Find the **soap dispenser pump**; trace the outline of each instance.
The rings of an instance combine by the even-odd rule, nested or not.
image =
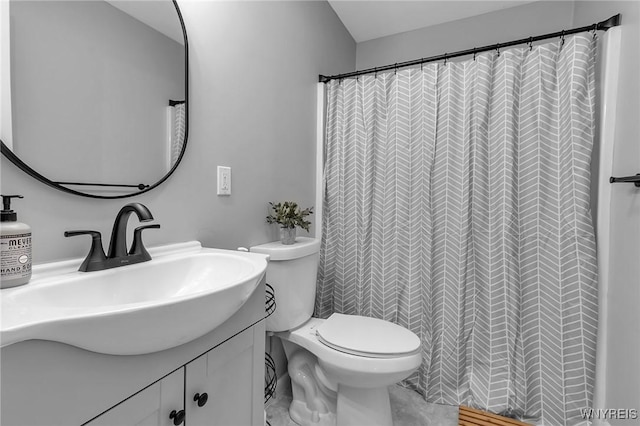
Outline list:
[[[12,198],[24,198],[20,195],[2,195],[3,208],[1,212],[0,229],[1,268],[0,285],[2,289],[26,284],[31,278],[32,255],[31,240],[31,227],[26,224],[17,221],[17,213],[12,210],[10,204]]]

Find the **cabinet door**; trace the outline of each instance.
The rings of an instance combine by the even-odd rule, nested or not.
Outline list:
[[[260,324],[248,329],[186,365],[186,383],[185,402],[187,414],[186,426],[263,426],[264,416],[263,386],[264,376],[264,324]],[[201,398],[206,392],[208,400],[201,407],[194,398],[198,394]]]
[[[123,426],[167,426],[174,425],[174,419],[169,417],[174,409],[177,415],[183,409],[184,387],[184,367],[176,371],[117,405],[108,411],[86,424],[88,426],[112,426],[116,425]]]

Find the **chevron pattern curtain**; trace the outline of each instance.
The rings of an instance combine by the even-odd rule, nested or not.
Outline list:
[[[597,318],[597,279],[595,242],[589,208],[590,166],[594,127],[594,84],[595,38],[585,33],[543,45],[488,53],[466,62],[437,64],[327,83],[327,107],[324,220],[315,315],[323,318],[334,312],[363,315],[385,319],[409,328],[422,338],[423,365],[407,382],[431,402],[475,407],[550,425],[585,424],[579,410],[591,406],[594,373]]]
[[[185,104],[181,103],[173,106],[172,109],[173,122],[171,128],[172,133],[171,137],[170,156],[171,154],[170,164],[171,168],[176,163],[183,149],[185,139],[186,127],[186,117]]]

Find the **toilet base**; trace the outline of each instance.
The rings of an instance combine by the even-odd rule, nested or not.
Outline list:
[[[289,412],[291,419],[299,425],[310,426],[393,426],[389,396],[388,387],[371,389],[353,388],[346,386],[341,386],[337,396],[336,412],[322,412],[318,410],[313,410],[306,401],[294,399],[290,405]]]
[[[325,320],[312,318],[297,329],[274,334],[281,339],[288,362],[288,371],[292,385],[293,400],[289,410],[292,420],[303,426],[392,426],[392,420],[388,386],[406,378],[420,365],[421,355],[417,352],[391,358],[379,358],[360,356],[339,351],[324,344],[317,339],[316,328]]]
[[[352,387],[340,383],[335,386],[327,379],[320,366],[316,357],[311,353],[287,341],[282,341],[288,358],[288,371],[291,380],[293,399],[289,408],[289,413],[292,420],[301,426],[392,426],[392,421],[388,387],[362,388]]]
[[[289,408],[289,414],[292,420],[298,425],[311,426],[336,426],[336,417],[335,413],[328,412],[324,413],[321,413],[317,411],[312,411],[304,401],[298,400],[293,400]]]
[[[288,359],[288,370],[291,381],[293,399],[289,409],[290,416],[295,423],[304,426],[336,426],[336,393],[324,385],[318,378],[318,367],[317,358],[312,354],[304,349],[298,348],[288,342],[283,342]]]
[[[388,388],[389,387],[362,389],[364,388],[356,388],[340,385],[337,397],[337,426],[392,426],[392,419]]]

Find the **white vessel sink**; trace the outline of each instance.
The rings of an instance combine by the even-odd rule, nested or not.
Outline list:
[[[184,344],[211,331],[233,315],[247,300],[256,288],[265,272],[268,257],[260,254],[217,249],[203,248],[198,241],[149,249],[152,261],[96,272],[77,272],[82,259],[34,266],[32,279],[27,285],[0,290],[0,347],[31,339],[41,339],[65,343],[95,352],[118,355],[132,355],[156,352]]]

